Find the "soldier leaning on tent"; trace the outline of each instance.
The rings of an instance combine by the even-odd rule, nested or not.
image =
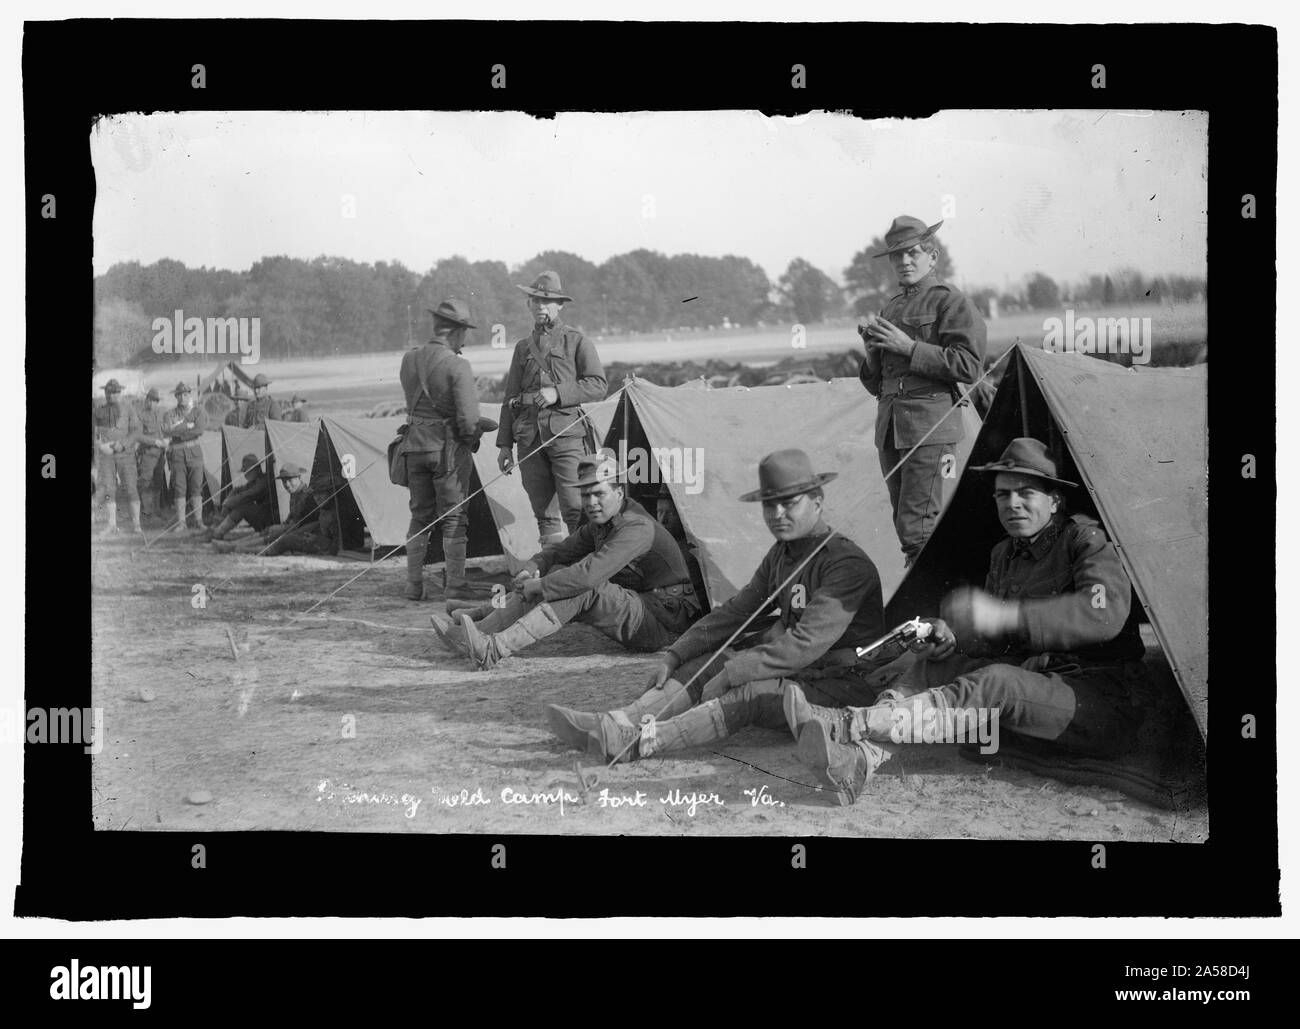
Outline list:
[[[92,441],[97,457],[97,483],[94,501],[95,508],[107,497],[107,522],[102,534],[106,535],[117,532],[117,495],[119,487],[128,491],[133,533],[141,533],[140,517],[141,509],[137,489],[137,470],[135,450],[141,427],[139,418],[134,408],[121,400],[122,387],[116,379],[111,379],[104,385],[105,403],[92,409]]]
[[[1046,743],[1049,752],[1090,756],[1120,755],[1132,749],[1141,720],[1129,687],[1142,675],[1143,647],[1130,585],[1115,549],[1094,517],[1066,514],[1064,490],[1077,485],[1058,477],[1056,465],[1039,440],[1013,439],[998,461],[969,471],[994,474],[994,500],[1007,537],[993,548],[984,589],[959,588],[944,599],[941,619],[928,619],[935,631],[926,653],[875,706],[836,711],[821,710],[795,695],[800,756],[820,771],[849,803],[887,755],[876,743],[920,740],[913,727],[969,711],[985,719],[998,712],[1000,730]]]
[[[954,287],[939,280],[936,269],[938,251],[933,237],[942,222],[927,227],[920,219],[900,215],[886,232],[886,250],[872,257],[888,256],[903,291],[891,298],[879,316],[869,315],[859,327],[867,351],[859,375],[866,389],[878,399],[875,440],[893,509],[895,525],[906,563],[909,567],[933,530],[941,510],[945,459],[955,460],[955,445],[965,437],[960,415],[948,413],[961,398],[958,383],[973,383],[981,376],[986,346],[986,326],[972,303]],[[915,449],[898,470],[888,474],[915,445]]]
[[[266,556],[294,553],[307,554],[336,554],[339,546],[338,535],[330,530],[331,522],[322,523],[320,499],[310,487],[306,470],[287,462],[277,475],[290,495],[290,506],[287,520],[236,542],[214,541],[213,546],[219,553],[261,553]]]
[[[255,532],[262,532],[270,526],[274,519],[269,483],[263,469],[264,460],[251,453],[244,456],[241,469],[245,477],[245,483],[238,488],[231,490],[221,505],[221,521],[205,533],[205,540],[222,540],[242,522],[246,521]]]
[[[458,299],[447,299],[429,312],[434,318],[433,338],[403,355],[399,375],[407,403],[408,423],[397,453],[405,459],[411,518],[407,534],[407,599],[418,601],[424,597],[423,572],[431,524],[442,514],[441,531],[445,562],[444,589],[447,598],[468,599],[475,596],[466,583],[465,565],[468,543],[469,507],[464,502],[471,492],[473,456],[486,425],[496,425],[480,419],[477,387],[470,363],[461,356],[467,330],[477,327],[470,322],[468,306]]]
[[[604,400],[608,384],[595,346],[577,329],[559,322],[560,307],[573,299],[562,292],[558,274],[546,270],[529,286],[518,286],[528,297],[528,305],[535,324],[531,335],[516,343],[506,381],[498,440],[498,467],[507,474],[517,463],[538,524],[541,545],[545,547],[577,529],[583,510],[577,479],[578,461],[597,449],[590,423],[582,417],[581,403]],[[558,497],[562,521],[550,514],[551,502]]]
[[[264,374],[258,373],[253,381],[254,398],[246,404],[239,424],[246,429],[260,429],[265,427],[266,420],[281,420],[281,411],[279,402],[267,391],[271,380]]]
[[[503,658],[559,630],[570,621],[584,622],[630,649],[654,651],[672,642],[698,617],[701,607],[681,552],[672,535],[639,504],[629,498],[614,456],[608,452],[585,457],[579,463],[578,482],[587,519],[575,533],[541,550],[516,576],[517,591],[505,595],[503,607],[490,603],[471,610],[459,609],[460,631],[433,615],[431,620],[440,637],[454,649],[469,656],[477,669],[488,670]]]
[[[762,503],[763,518],[776,540],[749,583],[740,592],[702,618],[668,649],[668,655],[650,676],[647,692],[631,705],[605,714],[581,713],[550,704],[546,710],[551,729],[559,738],[606,760],[632,760],[714,742],[751,723],[790,732],[782,702],[786,689],[797,682],[823,705],[861,702],[874,694],[856,667],[857,651],[882,635],[884,617],[879,575],[873,562],[854,542],[832,530],[823,519],[823,485],[835,478],[835,473],[814,474],[807,454],[791,449],[767,455],[759,465],[759,490],[741,496],[741,501]],[[751,616],[760,616],[771,608],[773,593],[781,613],[752,646],[715,653]],[[785,582],[805,559],[809,559],[790,583]]]
[[[165,484],[163,473],[167,442],[163,426],[164,411],[157,406],[160,396],[156,388],[150,388],[146,394],[144,406],[139,412],[140,430],[137,437],[138,449],[136,454],[138,487],[143,516],[153,517],[158,514],[160,493]]]
[[[199,441],[208,426],[204,409],[193,406],[190,387],[182,381],[174,391],[178,406],[165,413],[163,420],[164,434],[170,439],[169,462],[177,518],[180,523],[186,523],[186,501],[188,497],[190,512],[189,526],[199,531],[205,530],[202,515],[202,490],[204,482],[204,466],[202,450]]]

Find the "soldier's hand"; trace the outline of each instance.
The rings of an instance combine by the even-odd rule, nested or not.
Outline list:
[[[927,660],[942,660],[951,655],[957,645],[957,639],[951,628],[942,618],[925,618],[921,620],[931,626],[931,633],[925,640],[915,641],[909,648]]]
[[[870,329],[870,342],[882,350],[906,356],[910,355],[915,343],[906,333],[882,317],[876,317]]]
[[[544,386],[538,391],[544,401],[546,406],[551,406],[557,403],[558,399],[558,392],[556,388],[552,386]]]
[[[721,697],[732,688],[729,673],[725,667],[713,677],[704,685],[701,697],[701,703]]]
[[[518,572],[513,577],[513,581],[517,584],[521,584],[526,581],[531,579],[535,579],[540,575],[540,571],[538,567],[532,560],[526,562]]]
[[[1015,631],[1018,619],[1018,604],[1003,601],[982,590],[969,587],[963,587],[951,592],[941,603],[941,614],[958,640],[976,639],[995,640]]]
[[[544,600],[544,588],[540,578],[532,578],[523,582],[521,591],[524,599],[528,602]]]
[[[515,464],[512,447],[503,447],[499,448],[498,459],[498,467],[501,472],[507,475],[511,474],[513,468]]]
[[[100,453],[107,455],[111,455],[113,452],[112,445],[106,442],[101,442],[96,446]]]
[[[672,654],[662,660],[652,671],[646,683],[646,689],[661,689],[673,674],[678,666],[678,662]]]

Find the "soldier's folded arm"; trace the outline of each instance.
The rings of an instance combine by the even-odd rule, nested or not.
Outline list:
[[[553,568],[571,564],[594,552],[596,548],[589,522],[584,524],[564,539],[548,545],[530,560],[536,565],[540,576],[544,576]]]
[[[828,569],[798,622],[774,639],[741,652],[726,664],[732,686],[755,680],[794,675],[823,657],[845,633],[866,597],[872,578],[870,569],[864,560],[840,560]]]
[[[1073,530],[1068,544],[1075,586],[1074,591],[1045,598],[1033,598],[1019,602],[1018,631],[1030,648],[1041,652],[1070,651],[1082,646],[1110,642],[1122,631],[1130,612],[1131,586],[1113,546],[1099,527],[1080,526]]]
[[[472,446],[479,440],[483,430],[479,427],[479,403],[476,385],[469,361],[457,356],[451,378],[455,405],[458,434],[462,441]]]
[[[575,381],[556,383],[558,397],[557,406],[566,407],[584,403],[594,403],[604,399],[607,393],[608,385],[604,370],[594,345],[584,337],[578,343],[575,353]]]
[[[936,322],[939,343],[916,340],[910,360],[910,368],[913,372],[946,382],[974,382],[981,375],[986,348],[987,331],[983,320],[967,298],[949,295],[939,306]]]
[[[547,601],[568,598],[602,585],[638,557],[651,551],[654,541],[654,527],[645,521],[629,519],[599,547],[582,559],[562,568],[557,567],[542,577],[543,596]]]

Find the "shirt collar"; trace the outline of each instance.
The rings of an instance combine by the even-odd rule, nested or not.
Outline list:
[[[924,292],[933,286],[937,284],[938,280],[935,272],[931,271],[915,284],[903,287],[903,295],[907,297],[912,297]]]
[[[1040,560],[1050,549],[1061,531],[1063,520],[1057,516],[1053,516],[1050,522],[1033,537],[1026,539],[1012,538],[1012,557],[1027,553],[1035,560]]]
[[[823,521],[807,536],[795,540],[783,542],[788,554],[793,558],[801,559],[807,556],[809,552],[819,545],[825,537],[834,531]]]

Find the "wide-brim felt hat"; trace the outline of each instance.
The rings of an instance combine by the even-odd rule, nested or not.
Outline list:
[[[1077,483],[1060,478],[1057,473],[1057,464],[1048,453],[1045,444],[1035,438],[1023,437],[1013,439],[1004,450],[998,461],[970,468],[974,472],[1019,474],[1034,477],[1056,485],[1078,489]]]
[[[493,431],[499,428],[498,422],[485,416],[480,416],[477,423],[479,430],[484,433]]]
[[[543,271],[533,282],[531,286],[516,285],[516,287],[528,295],[542,299],[565,302],[572,302],[573,298],[562,292],[561,279],[555,271]]]
[[[179,396],[179,395],[192,392],[191,388],[185,382],[179,382],[173,392],[173,395]]]
[[[761,502],[778,500],[798,495],[819,487],[836,478],[838,473],[814,473],[810,459],[804,451],[797,449],[787,449],[770,453],[761,460],[758,467],[759,489],[746,493],[739,497],[740,502]]]
[[[264,373],[259,373],[254,377],[252,384],[254,388],[268,387],[271,381]]]
[[[304,469],[292,463],[287,463],[277,472],[277,478],[284,480],[304,476],[308,473]]]
[[[150,388],[146,394],[146,400],[160,400],[160,395],[157,388]]]
[[[581,487],[607,483],[619,485],[621,481],[621,472],[616,457],[612,452],[606,450],[597,454],[585,456],[578,461],[576,486]]]
[[[241,472],[247,473],[254,468],[260,469],[262,462],[255,454],[250,453],[245,455],[241,463]]]
[[[433,317],[465,328],[477,328],[478,326],[469,321],[470,315],[468,305],[456,298],[449,298],[440,303],[437,308],[431,308],[427,309]]]
[[[105,383],[102,388],[107,393],[119,393],[123,392],[123,387],[114,377]]]
[[[921,219],[910,216],[900,216],[895,218],[885,236],[886,249],[878,253],[872,255],[872,259],[886,256],[891,253],[905,250],[918,243],[930,239],[943,223],[942,220],[928,227]]]

